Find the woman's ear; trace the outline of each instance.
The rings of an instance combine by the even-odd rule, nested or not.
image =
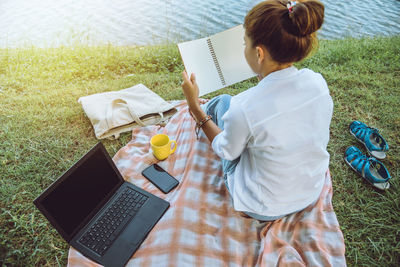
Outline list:
[[[256,46],[257,60],[258,58],[257,62],[259,62],[257,63],[261,65],[262,64],[264,60],[266,55],[265,54],[264,50],[262,46]]]

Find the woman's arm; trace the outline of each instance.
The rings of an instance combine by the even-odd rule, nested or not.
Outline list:
[[[192,73],[190,78],[190,80],[185,70],[182,74],[183,79],[182,88],[189,107],[190,111],[195,119],[196,123],[202,121],[207,115],[201,108],[198,100],[199,94],[199,90],[196,81],[194,73]],[[208,120],[204,125],[203,123],[202,129],[211,143],[217,135],[222,131],[212,120]]]

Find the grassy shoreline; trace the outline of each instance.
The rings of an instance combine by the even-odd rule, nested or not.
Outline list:
[[[77,100],[81,96],[106,91],[123,89],[142,82],[165,99],[171,100],[184,98],[180,88],[182,64],[176,45],[166,45],[143,47],[117,47],[109,45],[96,47],[85,46],[50,48],[0,49],[0,266],[45,266],[66,265],[68,246],[49,225],[43,216],[34,208],[32,201],[45,188],[97,142],[90,124]],[[331,138],[328,148],[331,155],[330,169],[333,177],[334,196],[333,203],[346,242],[346,258],[349,266],[396,266],[400,259],[400,195],[399,191],[400,159],[400,36],[366,39],[322,40],[317,54],[296,66],[300,68],[307,67],[321,73],[327,81],[334,101],[334,114],[331,126]],[[390,190],[386,192],[376,191],[342,161],[345,148],[353,144],[366,151],[348,132],[348,124],[355,118],[379,129],[390,145],[388,156],[383,161],[393,177]],[[130,140],[130,133],[125,133],[116,141],[102,140],[109,153],[113,155]],[[221,93],[236,94],[255,84],[256,80],[252,79],[206,96],[208,98]]]

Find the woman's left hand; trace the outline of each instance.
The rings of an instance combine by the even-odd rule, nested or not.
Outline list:
[[[185,70],[182,74],[183,79],[182,88],[188,104],[189,110],[196,123],[201,121],[205,119],[207,115],[203,110],[200,105],[198,97],[199,97],[199,90],[194,73],[191,73],[190,80]],[[211,120],[209,120],[201,127],[208,139],[212,142],[216,135],[218,135],[222,130]]]
[[[199,94],[199,90],[198,86],[196,82],[195,74],[193,72],[191,75],[189,80],[189,78],[185,70],[184,72],[183,70],[182,75],[183,79],[182,88],[188,104],[190,109],[199,106],[199,102],[198,100]]]

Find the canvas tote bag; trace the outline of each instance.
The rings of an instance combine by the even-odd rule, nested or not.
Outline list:
[[[177,111],[174,106],[167,102],[155,93],[142,84],[139,84],[132,87],[118,91],[114,91],[101,93],[81,97],[77,100],[82,106],[93,127],[97,139],[102,139],[106,138],[111,139],[115,139],[119,137],[120,133],[130,131],[136,127],[145,126],[155,124],[163,124]]]

